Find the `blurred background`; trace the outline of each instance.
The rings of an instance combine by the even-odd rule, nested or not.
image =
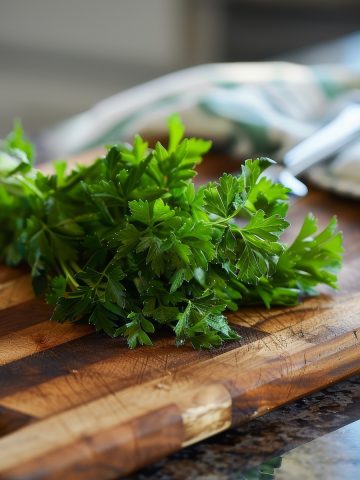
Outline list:
[[[56,2],[45,0],[0,0],[0,137],[8,132],[15,117],[21,118],[27,132],[34,134],[51,125],[88,108],[98,101],[122,90],[175,70],[193,65],[212,62],[251,61],[282,59],[304,63],[348,63],[360,65],[360,0],[109,0],[63,0]]]

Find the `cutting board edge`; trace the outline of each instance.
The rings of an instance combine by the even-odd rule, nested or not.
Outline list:
[[[154,410],[149,410],[142,415],[99,430],[93,433],[80,435],[75,442],[66,444],[59,448],[45,451],[31,459],[0,471],[0,479],[9,480],[32,477],[33,479],[66,477],[72,479],[83,478],[83,468],[90,468],[98,473],[96,478],[113,478],[114,468],[118,476],[128,474],[147,464],[151,463],[186,446],[264,414],[282,405],[360,372],[359,340],[352,330],[343,335],[343,348],[330,350],[317,363],[295,362],[297,368],[290,370],[287,356],[278,357],[282,368],[276,368],[270,363],[267,371],[263,373],[263,381],[258,381],[254,388],[242,388],[240,375],[205,384],[194,391],[190,391],[194,386],[175,401],[164,402],[160,407]],[[8,437],[21,437],[22,430],[32,429],[34,433],[50,420],[45,418],[37,423],[15,432]],[[219,356],[233,357],[236,365],[236,349]],[[128,454],[124,464],[123,456],[119,453],[124,447]],[[98,469],[109,469],[111,464],[111,475]],[[66,417],[66,410],[54,417]],[[47,464],[51,476],[44,476]],[[312,345],[309,349],[323,348],[323,346]],[[118,439],[127,438],[126,449],[123,442]],[[0,441],[2,449],[6,437]],[[164,437],[169,440],[164,446]],[[67,453],[67,462],[62,461]],[[271,376],[271,370],[278,374]],[[164,436],[164,430],[170,434]],[[319,384],[319,375],[322,380]]]

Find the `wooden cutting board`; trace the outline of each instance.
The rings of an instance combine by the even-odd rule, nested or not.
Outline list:
[[[332,214],[337,214],[345,236],[346,256],[338,294],[327,290],[319,297],[307,300],[296,308],[277,308],[269,310],[262,308],[243,309],[229,317],[243,337],[240,341],[209,352],[197,352],[188,347],[176,348],[171,337],[159,335],[154,347],[145,347],[130,351],[121,339],[114,340],[96,333],[86,326],[59,325],[49,322],[49,309],[42,300],[33,298],[28,275],[22,271],[0,268],[0,479],[109,479],[124,475],[183,447],[267,412],[277,407],[360,371],[360,204],[322,193],[314,192],[291,207],[291,218],[296,226],[309,210],[318,215],[323,226]]]

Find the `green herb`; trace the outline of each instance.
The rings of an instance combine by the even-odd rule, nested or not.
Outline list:
[[[267,460],[261,464],[248,470],[245,472],[239,472],[238,475],[239,480],[271,480],[275,479],[277,469],[281,468],[282,462],[282,457],[274,457],[274,458]]]
[[[54,175],[47,176],[32,166],[32,147],[24,140],[20,126],[2,143],[0,157],[0,259],[10,265],[29,264],[36,294],[45,294],[48,302],[55,305],[53,319],[59,322],[84,320],[112,336],[125,336],[131,349],[139,344],[150,345],[153,334],[160,325],[171,327],[178,345],[189,342],[196,348],[208,348],[219,345],[224,341],[237,339],[238,335],[229,325],[224,314],[225,309],[235,310],[243,304],[264,303],[268,308],[272,305],[295,305],[302,294],[314,294],[314,287],[320,282],[336,288],[336,274],[340,267],[342,256],[342,238],[333,219],[324,231],[317,233],[316,220],[309,214],[297,238],[290,247],[281,242],[281,235],[289,225],[285,218],[288,206],[288,190],[281,185],[273,183],[261,174],[273,162],[266,158],[247,160],[238,176],[225,174],[216,182],[209,183],[196,190],[192,179],[196,174],[194,169],[211,146],[210,142],[193,138],[183,139],[184,128],[178,116],[173,116],[169,122],[169,144],[167,149],[158,142],[153,150],[139,135],[135,137],[133,146],[117,145],[111,147],[104,158],[98,158],[91,166],[79,166],[67,174],[65,162],[56,162]]]

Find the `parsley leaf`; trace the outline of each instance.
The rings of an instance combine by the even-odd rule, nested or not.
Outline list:
[[[53,319],[60,322],[85,321],[112,337],[125,337],[130,348],[152,344],[154,332],[164,326],[174,333],[177,346],[188,342],[196,348],[211,348],[239,338],[223,314],[226,309],[235,310],[245,304],[262,303],[267,305],[295,305],[302,295],[316,295],[316,287],[320,282],[336,289],[337,276],[342,260],[342,238],[334,218],[321,233],[313,216],[307,216],[297,237],[291,245],[284,244],[280,238],[289,225],[286,219],[289,190],[264,177],[262,173],[273,162],[268,158],[247,159],[238,175],[223,174],[218,180],[196,189],[193,180],[195,169],[211,146],[211,142],[194,138],[184,139],[184,127],[179,116],[175,115],[169,119],[169,142],[167,147],[158,142],[153,150],[138,134],[131,145],[111,145],[103,158],[97,158],[90,166],[79,166],[68,173],[66,162],[56,162],[54,175],[45,175],[33,167],[34,149],[25,138],[19,123],[0,146],[0,260],[10,265],[29,264],[36,294],[45,295],[48,302],[54,306]]]

